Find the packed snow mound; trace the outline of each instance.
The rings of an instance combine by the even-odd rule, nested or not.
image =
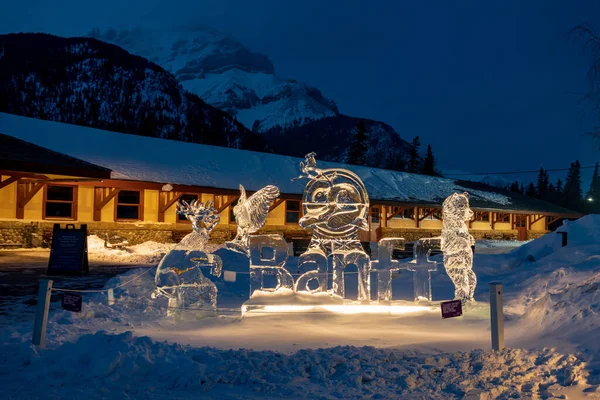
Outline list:
[[[75,343],[66,343],[52,350],[35,350],[22,343],[5,343],[7,355],[16,362],[1,370],[6,379],[3,391],[8,398],[33,399],[42,394],[46,398],[167,398],[252,398],[256,397],[346,399],[371,398],[403,398],[458,399],[468,396],[479,398],[510,398],[523,396],[548,396],[547,388],[554,384],[571,386],[584,378],[583,364],[576,356],[559,354],[551,348],[533,352],[516,349],[506,349],[500,352],[476,350],[463,353],[424,354],[419,352],[369,347],[342,346],[324,349],[307,349],[288,355],[270,351],[232,350],[219,350],[207,347],[195,348],[155,341],[147,337],[135,337],[131,332],[115,335],[100,331],[94,334],[81,336]]]
[[[121,262],[140,264],[157,264],[167,252],[174,248],[176,244],[168,243],[161,243],[152,241],[148,241],[137,245],[127,246],[120,248],[111,248],[105,246],[105,240],[95,235],[90,235],[88,238],[88,254],[91,259],[98,261],[123,263]]]

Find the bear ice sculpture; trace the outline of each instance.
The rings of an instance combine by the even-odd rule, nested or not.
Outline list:
[[[441,241],[441,249],[443,253],[444,266],[455,287],[455,299],[460,299],[463,304],[473,300],[475,288],[477,282],[475,274],[472,269],[473,259],[473,254],[472,247],[475,243],[473,236],[469,234],[468,227],[466,222],[472,219],[474,215],[469,206],[468,192],[462,194],[454,193],[443,201],[443,223]]]

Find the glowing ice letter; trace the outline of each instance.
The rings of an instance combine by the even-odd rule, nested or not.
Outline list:
[[[437,262],[431,261],[429,260],[429,256],[432,250],[439,249],[441,238],[438,237],[434,238],[423,238],[418,240],[413,247],[414,260],[408,263],[408,270],[413,272],[414,296],[414,301],[420,301],[424,300],[428,301],[432,301],[431,278],[431,272],[437,271]]]
[[[313,232],[307,252],[321,252],[326,257],[333,256],[333,293],[343,297],[344,293],[343,274],[346,265],[355,264],[359,271],[359,300],[369,300],[369,259],[362,247],[359,236],[359,230],[369,230],[367,219],[369,207],[369,201],[366,189],[361,179],[351,171],[343,169],[320,169],[316,167],[315,153],[311,153],[305,156],[305,162],[300,163],[302,174],[298,178],[309,178],[303,196],[303,216],[298,223],[304,228],[312,228]]]
[[[177,213],[186,216],[192,223],[193,231],[189,234],[172,250],[164,257],[158,265],[155,277],[156,289],[154,296],[163,296],[168,298],[169,315],[179,315],[181,310],[188,308],[200,311],[205,310],[212,311],[216,310],[217,292],[216,285],[203,275],[201,267],[210,267],[212,275],[221,276],[222,262],[219,256],[212,254],[207,254],[204,249],[208,240],[210,231],[217,225],[220,219],[219,214],[212,203],[208,202],[205,204],[195,201],[190,204],[183,202],[177,206]]]
[[[394,249],[404,250],[406,240],[402,238],[382,238],[378,244],[378,261],[374,265],[377,273],[378,287],[378,301],[388,301],[392,300],[392,275],[393,271],[402,269],[402,267],[399,261],[393,259],[393,253]]]
[[[326,292],[328,280],[327,278],[328,262],[326,255],[321,249],[313,249],[304,253],[299,257],[298,264],[298,268],[300,269],[307,264],[316,264],[316,269],[307,272],[301,275],[297,280],[295,284],[295,292],[306,291],[311,293],[322,292]],[[317,282],[318,287],[315,289],[310,289],[309,284],[313,280]]]
[[[256,290],[265,291],[275,291],[281,288],[294,289],[294,282],[292,276],[284,267],[287,260],[287,244],[281,235],[271,234],[273,235],[257,235],[249,237],[250,253],[250,297]],[[265,287],[264,281],[265,275],[274,275],[276,278],[276,286],[271,288]]]
[[[468,193],[459,194],[454,193],[443,201],[443,223],[441,241],[441,248],[444,254],[444,266],[448,275],[454,283],[455,289],[455,298],[460,300],[464,303],[474,300],[474,293],[476,285],[476,276],[472,269],[473,257],[472,247],[475,243],[473,236],[469,234],[466,222],[473,218],[473,213],[469,206]]]
[[[226,247],[231,250],[247,255],[249,255],[248,245],[249,246],[248,240],[249,234],[254,233],[264,226],[271,203],[280,195],[279,189],[275,186],[269,185],[261,189],[247,199],[244,187],[240,184],[240,196],[237,204],[233,210],[237,225],[237,234],[233,241],[226,242]]]

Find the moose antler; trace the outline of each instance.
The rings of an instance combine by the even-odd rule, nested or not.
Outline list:
[[[209,232],[220,222],[220,214],[214,206],[214,201],[207,200],[205,204],[198,200],[195,200],[190,203],[183,200],[178,203],[176,212],[177,214],[186,216],[186,218],[192,222],[193,228],[197,232],[203,228]]]

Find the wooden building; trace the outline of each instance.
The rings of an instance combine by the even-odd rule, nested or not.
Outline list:
[[[270,184],[278,185],[282,194],[271,208],[264,231],[282,233],[288,239],[307,237],[310,233],[300,228],[297,223],[302,214],[301,197],[306,181],[290,179],[299,175],[298,165],[301,159],[291,157],[117,133],[0,113],[0,247],[31,245],[33,236],[47,235],[54,223],[86,223],[91,234],[120,235],[133,244],[148,240],[163,241],[177,241],[192,229],[189,222],[175,213],[176,203],[182,200],[212,200],[221,214],[221,222],[212,235],[213,240],[220,242],[232,238],[236,230],[232,210],[239,196],[238,184],[243,184],[249,193]],[[480,184],[379,169],[323,162],[318,162],[321,168],[342,167],[350,169],[361,177],[369,193],[371,206],[369,218],[370,230],[363,235],[364,241],[377,241],[380,237],[399,236],[409,240],[441,234],[441,203],[450,193],[468,191],[475,218],[470,224],[471,233],[477,238],[510,239],[526,239],[538,237],[548,232],[549,225],[561,218],[579,218],[579,214],[545,202],[487,187]]]

